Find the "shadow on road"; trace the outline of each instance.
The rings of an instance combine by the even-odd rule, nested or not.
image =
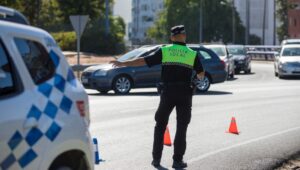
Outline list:
[[[90,93],[87,95],[92,96],[116,96],[120,97],[125,96],[123,97],[128,96],[158,96],[160,95],[156,92],[131,92],[128,94],[124,95],[120,95],[113,93],[104,94],[98,93]],[[218,91],[208,91],[204,93],[198,93],[200,92],[193,94],[196,95],[230,95],[234,94],[232,92]]]
[[[194,95],[232,95],[233,93],[232,92],[218,91],[210,91],[203,93],[198,93]]]
[[[120,95],[113,93],[104,94],[98,93],[91,93],[87,95],[94,96],[116,96],[120,97],[125,96],[158,96],[160,95],[156,92],[130,92],[129,94],[121,95]]]
[[[234,78],[227,79],[227,81],[234,81],[238,79],[239,78],[234,77]]]
[[[156,168],[154,169],[161,170],[169,170],[169,169],[162,166]]]
[[[282,77],[281,80],[300,80],[300,76],[284,76],[286,77]]]

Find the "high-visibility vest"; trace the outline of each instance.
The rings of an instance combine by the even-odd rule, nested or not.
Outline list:
[[[174,44],[173,45],[169,45],[164,47],[162,47],[162,65],[177,65],[190,68],[191,69],[193,69],[194,63],[196,56],[197,52],[196,52],[189,48],[185,46]]]

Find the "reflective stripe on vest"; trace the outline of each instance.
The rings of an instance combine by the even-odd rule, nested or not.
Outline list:
[[[162,47],[162,65],[177,65],[187,67],[192,69],[193,68],[196,55],[196,52],[185,46],[175,44],[164,47]]]

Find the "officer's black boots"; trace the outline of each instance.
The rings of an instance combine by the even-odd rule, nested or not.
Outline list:
[[[176,169],[180,169],[185,168],[187,167],[187,163],[186,163],[182,161],[174,161],[172,167],[172,168]]]
[[[151,164],[156,168],[160,167],[160,160],[154,159]]]

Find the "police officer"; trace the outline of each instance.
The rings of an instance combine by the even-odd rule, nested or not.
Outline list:
[[[139,58],[135,60],[122,62],[116,61],[112,61],[111,63],[116,66],[141,66],[146,64],[150,67],[155,65],[162,64],[162,72],[161,77],[162,85],[162,89],[159,106],[155,115],[155,119],[156,123],[154,131],[154,138],[152,155],[153,157],[152,165],[155,167],[160,167],[160,162],[162,154],[164,133],[169,119],[170,114],[175,106],[177,113],[177,129],[174,142],[173,168],[186,168],[187,164],[183,160],[183,155],[185,154],[186,146],[186,136],[187,128],[191,118],[192,96],[193,95],[192,78],[193,72],[196,71],[198,79],[202,79],[205,73],[197,53],[186,46],[186,35],[184,25],[180,25],[171,28],[171,39],[173,44],[162,47],[144,58]]]

